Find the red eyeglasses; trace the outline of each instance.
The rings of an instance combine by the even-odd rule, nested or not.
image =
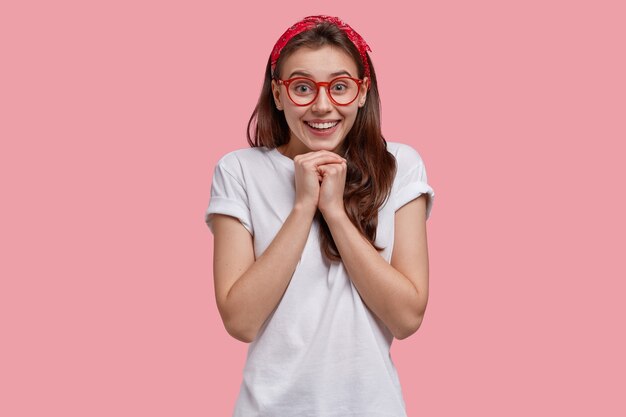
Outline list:
[[[278,83],[284,85],[287,89],[288,96],[295,105],[300,106],[306,106],[315,101],[319,93],[320,87],[325,87],[329,98],[335,105],[344,106],[351,104],[358,96],[361,84],[365,81],[347,76],[340,76],[328,82],[318,82],[306,77],[296,77],[286,80],[277,79]]]

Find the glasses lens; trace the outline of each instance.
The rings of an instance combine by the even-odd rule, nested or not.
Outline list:
[[[347,104],[355,100],[358,94],[358,86],[357,82],[350,78],[338,78],[333,81],[329,87],[332,98],[339,104]]]
[[[297,79],[290,83],[289,88],[289,94],[292,100],[297,104],[304,105],[312,102],[316,94],[316,87],[315,83],[310,80],[304,79]]]

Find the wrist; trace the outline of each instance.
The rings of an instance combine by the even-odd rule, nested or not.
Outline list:
[[[349,220],[347,214],[343,208],[342,209],[326,210],[324,211],[320,210],[324,218],[329,226],[331,223],[340,222],[345,220]]]
[[[315,214],[317,210],[317,207],[300,203],[296,203],[293,207],[292,212],[305,216],[311,217],[312,218]]]

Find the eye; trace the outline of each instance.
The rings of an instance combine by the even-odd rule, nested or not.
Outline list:
[[[314,84],[307,80],[298,80],[290,85],[290,91],[294,94],[301,96],[309,96],[315,94],[316,89]]]

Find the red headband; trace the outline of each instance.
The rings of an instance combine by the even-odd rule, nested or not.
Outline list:
[[[279,38],[274,47],[271,54],[271,70],[273,75],[281,51],[288,42],[295,36],[302,32],[313,28],[318,24],[324,22],[331,22],[341,29],[348,37],[356,47],[360,53],[361,59],[365,69],[365,77],[370,77],[370,71],[366,53],[367,49],[371,52],[370,48],[362,37],[347,24],[338,18],[324,15],[318,15],[316,16],[308,16],[293,25]]]

